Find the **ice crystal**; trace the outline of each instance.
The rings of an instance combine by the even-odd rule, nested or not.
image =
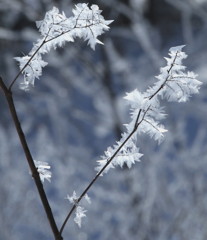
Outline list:
[[[50,170],[49,169],[51,168],[47,162],[35,161],[34,160],[35,164],[36,168],[37,166],[37,170],[40,176],[41,181],[44,182],[45,179],[49,181],[50,182],[51,182],[51,178],[52,174]]]

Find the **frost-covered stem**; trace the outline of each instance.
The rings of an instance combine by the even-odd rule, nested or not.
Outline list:
[[[169,79],[169,75],[168,75],[163,83],[157,90],[157,91],[154,92],[149,98],[150,101],[154,96],[158,94],[158,93],[165,85]],[[172,63],[169,69],[167,70],[168,74],[169,74],[173,67],[175,63],[178,53],[178,51],[177,51]]]
[[[24,66],[18,73],[11,83],[9,87],[8,88],[10,91],[13,85],[16,81],[18,78],[29,64],[35,56],[43,46],[45,44],[65,34],[71,31],[76,28],[79,28],[75,26],[75,27],[65,32],[63,32],[59,35],[47,40],[47,38],[49,34],[49,31],[48,34],[45,38],[41,44],[31,56],[30,58]],[[90,25],[82,27],[82,28],[86,28],[91,26],[94,24],[90,24]]]
[[[89,27],[93,26],[97,24],[89,24],[91,25],[86,25],[81,27],[77,27],[76,25],[72,28],[71,29],[61,33],[58,35],[54,37],[44,41],[46,42],[44,43],[47,43],[56,39],[67,33],[68,33],[75,29],[79,29],[83,28],[81,29],[87,28],[91,28]],[[91,30],[92,34],[93,34],[93,33]]]
[[[23,131],[17,115],[16,109],[14,103],[11,89],[8,88],[3,81],[1,77],[0,78],[0,86],[2,89],[6,98],[12,118],[22,146],[25,155],[32,174],[32,176],[35,182],[43,206],[52,230],[55,240],[61,240],[63,239],[58,229],[52,212],[45,192],[38,172],[33,159],[30,151]]]
[[[96,181],[102,174],[107,167],[112,161],[127,142],[133,135],[137,130],[140,124],[144,121],[146,121],[145,118],[146,115],[150,108],[150,106],[144,111],[145,110],[140,108],[136,118],[133,129],[129,134],[127,138],[124,141],[118,148],[114,153],[108,160],[106,163],[98,173],[89,184],[86,188],[81,195],[74,204],[68,214],[60,229],[60,231],[61,235],[67,222],[71,216],[73,212],[74,211],[81,200]],[[166,84],[169,79],[169,75],[168,75],[165,80],[159,88],[150,96],[147,98],[150,100],[160,92],[161,90]],[[170,67],[167,71],[168,73],[169,74],[173,67],[175,63],[177,56],[178,52],[177,52],[173,61]],[[144,112],[141,120],[139,121],[140,116],[142,111]]]
[[[13,85],[18,78],[25,69],[29,64],[35,56],[45,43],[45,39],[41,44],[32,55],[28,61],[24,66],[18,73],[14,79],[11,83],[9,87],[8,88],[8,89],[10,92]]]
[[[114,153],[108,160],[98,173],[89,184],[78,199],[76,201],[73,205],[66,218],[63,223],[61,228],[60,229],[60,230],[61,235],[67,222],[83,197],[85,196],[88,191],[97,180],[102,174],[107,167],[109,165],[119,152],[133,135],[135,133],[142,122],[145,121],[151,124],[150,122],[145,119],[145,117],[147,113],[150,109],[151,105],[149,105],[147,109],[139,109],[139,111],[136,118],[133,129],[129,134],[128,136],[123,142],[117,149]],[[168,75],[166,77],[164,81],[157,90],[148,97],[147,97],[149,101],[159,93],[167,83],[170,78],[170,73],[172,69],[175,64],[176,60],[178,56],[178,51],[177,51],[174,58],[172,63],[167,71]],[[140,119],[141,114],[143,111],[143,114],[141,120]]]
[[[132,136],[136,131],[143,120],[144,119],[144,115],[140,123],[139,120],[138,122],[141,111],[141,109],[138,114],[137,119],[134,125],[134,127],[130,134],[128,136],[124,141],[114,153],[108,160],[107,162],[97,174],[85,189],[78,199],[76,201],[72,207],[63,223],[61,228],[60,229],[60,233],[61,235],[63,231],[66,224],[73,212],[75,210],[79,203],[82,199],[87,193],[92,186],[102,174],[107,167],[112,161],[116,156],[118,153]]]

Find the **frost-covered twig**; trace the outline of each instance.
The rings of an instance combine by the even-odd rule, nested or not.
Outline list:
[[[40,45],[31,56],[26,56],[22,58],[15,58],[18,62],[19,60],[20,66],[20,70],[16,76],[11,83],[9,87],[9,89],[10,91],[12,87],[15,82],[21,74],[22,73],[24,73],[25,71],[25,77],[29,75],[26,72],[26,68],[28,67],[30,63],[41,48],[44,44],[44,40],[41,45],[40,43]]]
[[[55,7],[50,11],[46,13],[45,18],[41,21],[37,21],[36,24],[41,34],[41,38],[37,40],[32,49],[27,56],[14,58],[19,62],[20,68],[19,72],[11,83],[9,87],[10,90],[17,79],[22,72],[24,75],[24,81],[22,82],[20,87],[24,90],[29,90],[30,85],[34,85],[34,81],[42,75],[42,68],[46,66],[48,63],[42,60],[42,55],[49,52],[52,48],[55,49],[62,46],[67,42],[73,42],[76,37],[82,38],[87,41],[91,48],[95,50],[96,43],[103,44],[97,37],[109,29],[108,25],[113,21],[109,20],[105,20],[101,13],[102,12],[97,5],[92,5],[89,9],[88,4],[77,4],[73,10],[73,16],[68,18],[66,17],[64,12],[60,13],[58,9]]]
[[[80,228],[82,223],[82,218],[87,216],[86,215],[85,213],[87,212],[84,207],[80,206],[78,200],[79,198],[77,196],[75,191],[73,191],[73,195],[71,196],[67,195],[66,199],[68,199],[70,203],[76,206],[75,216],[74,221]],[[85,198],[85,200],[90,204],[91,202],[89,197],[86,193]]]
[[[113,168],[118,165],[122,167],[124,163],[129,167],[137,161],[138,161],[142,154],[138,154],[138,149],[136,145],[137,136],[142,133],[146,133],[160,143],[163,140],[164,134],[167,131],[162,124],[159,123],[166,115],[160,105],[159,98],[166,99],[169,101],[186,102],[192,94],[197,94],[200,87],[201,82],[196,79],[196,75],[192,72],[185,72],[186,67],[182,65],[182,60],[188,56],[182,51],[184,45],[182,46],[174,47],[169,49],[169,58],[165,58],[167,61],[167,66],[160,69],[160,73],[156,78],[159,80],[153,86],[148,88],[144,93],[139,92],[137,89],[127,94],[125,98],[128,102],[131,108],[131,117],[132,119],[130,123],[125,125],[127,129],[127,132],[123,134],[121,140],[116,143],[118,144],[108,148],[101,160],[98,160],[98,165],[97,170],[100,171],[107,164],[106,172],[111,168]],[[124,146],[118,152],[117,156],[111,160],[112,157],[119,147],[132,132],[134,133]],[[138,124],[138,126],[135,132],[133,131]]]
[[[69,212],[60,230],[61,234],[70,217],[80,201],[87,193],[92,186],[100,176],[107,172],[110,168],[114,168],[118,165],[122,167],[125,163],[130,168],[136,161],[140,161],[140,157],[144,154],[139,153],[136,143],[138,135],[145,132],[159,142],[161,142],[164,136],[164,134],[167,130],[158,122],[165,117],[163,109],[160,105],[159,98],[164,98],[170,101],[174,101],[183,102],[187,101],[191,94],[197,94],[202,83],[196,79],[196,75],[192,72],[185,72],[186,67],[182,65],[182,60],[186,58],[187,56],[182,50],[184,46],[179,46],[177,47],[170,48],[169,53],[170,58],[166,58],[167,62],[167,66],[162,68],[161,69],[159,76],[155,77],[159,80],[153,86],[149,88],[143,93],[139,92],[137,89],[127,94],[125,98],[128,102],[131,108],[131,117],[132,119],[130,123],[125,125],[128,132],[122,134],[122,138],[112,147],[108,148],[101,160],[98,160],[99,166],[95,169],[99,172],[89,184],[78,199]]]

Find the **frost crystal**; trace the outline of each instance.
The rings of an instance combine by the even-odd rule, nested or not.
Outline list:
[[[68,199],[71,204],[76,204],[78,198],[75,191],[73,191],[73,195],[71,196],[67,195],[66,199]]]
[[[48,169],[52,168],[48,165],[48,163],[47,162],[35,161],[34,160],[35,165],[37,168],[37,170],[40,176],[41,181],[44,182],[45,179],[49,181],[50,182],[51,182],[51,178],[52,174]]]
[[[188,100],[191,94],[196,94],[200,90],[201,82],[196,79],[197,75],[192,72],[185,72],[186,67],[182,65],[182,61],[188,56],[182,50],[184,45],[176,47],[170,48],[169,53],[170,58],[165,58],[167,62],[167,66],[162,68],[161,69],[160,74],[156,77],[158,80],[153,87],[147,90],[149,98],[153,98],[156,94],[164,98],[165,98],[169,101],[173,101],[184,102]]]
[[[101,13],[102,12],[97,5],[92,5],[90,9],[87,4],[77,4],[73,10],[73,16],[68,18],[66,17],[64,12],[60,13],[56,7],[46,13],[45,18],[41,21],[37,21],[36,24],[41,34],[41,38],[37,40],[32,49],[27,56],[14,58],[19,62],[20,70],[24,75],[24,81],[21,85],[21,89],[28,90],[30,85],[34,85],[35,78],[39,78],[42,74],[42,68],[48,64],[42,60],[42,54],[49,52],[51,48],[55,49],[58,47],[62,46],[67,42],[73,42],[76,37],[82,38],[84,41],[88,41],[88,43],[92,49],[96,49],[95,48],[96,43],[103,44],[102,42],[98,40],[98,36],[99,36],[109,29],[109,24],[114,21],[109,20],[105,20]]]
[[[167,62],[167,66],[160,69],[160,73],[156,78],[159,80],[153,86],[148,88],[143,94],[136,89],[128,94],[124,97],[129,103],[131,110],[131,122],[125,125],[127,130],[122,136],[121,140],[116,143],[113,147],[109,147],[105,153],[98,162],[98,166],[96,169],[100,174],[105,173],[111,168],[113,168],[118,165],[122,167],[125,163],[130,168],[132,164],[139,160],[142,155],[136,145],[136,139],[139,134],[146,133],[160,143],[164,137],[164,133],[167,132],[163,125],[158,122],[166,116],[162,107],[160,107],[159,97],[167,99],[169,101],[186,102],[192,94],[197,94],[202,83],[196,79],[197,76],[192,72],[185,72],[186,67],[182,65],[182,61],[188,56],[182,51],[184,45],[181,46],[173,47],[169,49],[169,58],[165,58]]]
[[[14,58],[19,62],[20,69],[25,69],[21,72],[24,74],[24,81],[25,82],[21,83],[20,88],[23,90],[29,90],[29,86],[32,85],[34,85],[35,78],[39,79],[38,78],[42,75],[42,68],[46,66],[47,64],[46,62],[42,60],[42,58],[40,54],[37,54],[32,60],[29,64],[27,64],[30,59],[30,56],[18,57]],[[26,66],[25,68],[23,67]]]
[[[85,217],[86,217],[85,211],[86,212],[88,211],[83,208],[84,207],[79,206],[76,208],[75,215],[75,219],[74,217],[75,224],[76,222],[78,226],[81,227],[82,222],[82,218]]]
[[[88,195],[87,193],[85,196],[86,201],[90,204],[91,204],[91,200],[89,196]]]
[[[143,154],[139,153],[139,149],[136,146],[134,142],[136,140],[133,138],[128,141],[116,155],[112,162],[105,168],[104,173],[108,172],[109,169],[118,166],[123,167],[125,163],[128,167],[129,168],[131,168],[132,164],[135,164],[135,162],[139,162]],[[125,140],[126,138],[126,134],[123,134],[122,138],[117,143],[117,144],[112,147],[109,147],[104,153],[106,154],[103,156],[101,156],[101,160],[98,160],[98,167],[96,167],[96,170],[99,171],[103,168],[115,153],[120,146]]]
[[[70,203],[76,206],[75,212],[75,216],[74,221],[79,227],[81,227],[82,219],[82,218],[87,216],[86,215],[85,213],[88,211],[83,208],[85,207],[80,206],[79,202],[78,201],[79,197],[78,199],[76,192],[74,190],[72,196],[67,195],[66,199],[69,200]],[[90,205],[91,201],[88,195],[86,193],[85,197],[84,197],[86,201],[87,201]]]

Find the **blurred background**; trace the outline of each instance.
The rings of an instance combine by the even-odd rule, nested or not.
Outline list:
[[[189,56],[183,64],[199,75],[198,79],[203,82],[200,94],[192,97],[189,102],[182,104],[162,102],[168,115],[164,123],[168,131],[164,142],[159,145],[146,136],[141,136],[138,142],[140,150],[144,155],[141,162],[136,164],[132,169],[118,168],[101,177],[88,194],[92,203],[84,205],[87,210],[87,218],[83,218],[82,226],[80,230],[71,218],[63,233],[64,239],[85,240],[106,240],[110,239],[125,240],[207,240],[207,234],[207,110],[207,87],[206,83],[207,65],[207,0],[95,0],[97,1],[86,1],[90,4],[98,4],[106,19],[114,19],[110,31],[99,38],[105,45],[96,46],[96,51],[91,50],[84,41],[79,40],[49,53],[44,60],[50,63],[43,71],[43,76],[35,82],[35,87],[28,92],[20,91],[19,86],[22,76],[14,86],[14,95],[16,107],[33,156],[35,160],[48,162],[52,169],[52,183],[45,182],[44,186],[59,227],[61,225],[71,206],[66,198],[67,194],[72,195],[74,189],[79,195],[95,175],[96,162],[108,147],[114,144],[124,130],[123,124],[129,122],[129,110],[123,99],[124,94],[136,88],[143,91],[156,80],[153,76],[159,75],[159,69],[166,64],[164,59],[167,55],[169,47],[186,44],[185,51]],[[2,92],[0,98],[0,239],[4,240],[41,239],[48,240],[53,238],[49,225],[38,196],[37,191],[30,174]],[[26,55],[40,36],[34,22],[44,18],[45,12],[56,6],[69,17],[76,1],[64,0],[0,0],[0,74],[6,83],[10,83],[19,70],[14,57]]]

